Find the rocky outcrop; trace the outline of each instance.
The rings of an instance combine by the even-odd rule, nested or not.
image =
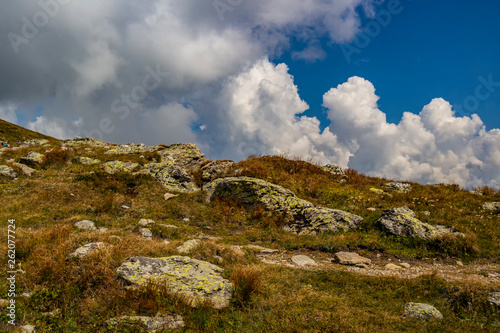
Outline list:
[[[111,319],[107,321],[107,323],[114,326],[119,325],[134,325],[138,323],[145,329],[149,332],[156,332],[159,330],[170,330],[183,327],[184,325],[184,321],[182,317],[178,315],[162,315],[158,313],[155,317],[139,316],[123,316],[116,318]]]
[[[212,161],[202,167],[201,169],[202,181],[207,182],[211,181],[220,176],[233,165],[234,165],[234,162],[229,160],[215,160],[217,161]]]
[[[26,165],[31,166],[39,164],[42,162],[43,162],[44,157],[45,156],[37,152],[32,151],[26,156],[20,158],[19,162]]]
[[[463,234],[454,232],[454,228],[440,225],[433,225],[422,222],[415,217],[415,213],[407,207],[400,207],[402,208],[397,208],[385,210],[378,222],[381,228],[385,231],[394,235],[406,237],[415,237],[423,239],[429,239],[448,234],[458,236],[464,236]]]
[[[443,317],[441,313],[433,306],[428,304],[422,303],[415,303],[409,302],[411,303],[406,303],[404,307],[405,311],[404,315],[424,320],[433,318],[442,319]]]
[[[154,177],[169,191],[185,193],[191,193],[200,190],[198,186],[194,182],[193,176],[173,163],[175,162],[168,161],[170,162],[152,163],[145,166],[145,167],[149,172]]]
[[[12,178],[16,178],[17,176],[17,174],[13,169],[6,165],[0,165],[0,175],[6,176]]]
[[[65,141],[65,145],[70,146],[89,145],[95,147],[105,147],[109,146],[109,144],[104,142],[99,141],[93,138],[85,137],[86,138],[76,137],[74,139]]]
[[[116,146],[105,152],[105,154],[117,155],[120,154],[131,154],[147,152],[152,152],[156,151],[160,149],[158,146],[149,146],[142,144],[138,144],[130,143],[128,144]]]
[[[248,177],[228,177],[214,180],[203,187],[207,194],[207,200],[211,201],[218,197],[221,198],[237,200],[246,205],[252,206],[257,205],[262,205],[268,210],[283,214],[288,217],[288,224],[284,230],[299,234],[315,234],[319,232],[346,230],[354,228],[360,225],[364,221],[361,217],[342,211],[328,208],[316,207],[311,203],[307,201],[296,197],[294,193],[288,189],[278,185],[272,184],[262,180]]]
[[[24,147],[29,147],[34,146],[47,144],[49,141],[46,139],[30,139],[32,140],[27,140],[23,142],[21,146]]]
[[[344,169],[340,166],[336,164],[328,164],[324,166],[323,165],[322,169],[327,172],[329,172],[334,175],[338,175],[343,176],[345,175],[345,173]]]
[[[488,202],[483,204],[483,209],[488,210],[500,210],[500,202]]]
[[[140,167],[138,163],[129,162],[115,161],[109,161],[111,162],[104,163],[103,166],[105,171],[109,173],[122,172],[131,172],[138,167]]]
[[[163,162],[171,162],[177,167],[184,170],[195,169],[200,167],[202,163],[207,160],[196,144],[190,143],[182,144],[178,143],[167,147],[159,152]]]
[[[218,309],[224,308],[228,305],[233,293],[233,286],[231,282],[223,278],[220,274],[224,269],[210,263],[181,256],[171,256],[173,257],[159,258],[135,257],[127,259],[117,270],[118,275],[127,282],[134,285],[143,285],[152,282],[165,283],[170,291],[187,297],[191,305],[195,306],[201,302],[207,300],[211,301],[214,307]]]

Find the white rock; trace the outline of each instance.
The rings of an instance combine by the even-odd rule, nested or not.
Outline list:
[[[81,220],[83,221],[79,221],[74,224],[78,229],[91,231],[96,230],[95,224],[93,221],[85,220]]]
[[[310,266],[317,266],[317,263],[312,259],[307,256],[303,255],[296,255],[291,258],[291,261],[297,265],[301,267]]]

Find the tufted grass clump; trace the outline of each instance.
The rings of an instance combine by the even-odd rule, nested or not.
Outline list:
[[[254,266],[240,266],[235,268],[231,276],[231,281],[233,282],[235,290],[234,293],[234,298],[237,305],[241,307],[247,307],[251,302],[252,296],[261,291],[262,287],[262,279],[261,281],[262,270],[258,266],[252,265]]]
[[[55,148],[54,148],[45,153],[44,154],[44,158],[41,164],[40,164],[43,168],[47,168],[51,166],[56,166],[60,167],[66,164],[71,158],[71,153],[69,149]]]

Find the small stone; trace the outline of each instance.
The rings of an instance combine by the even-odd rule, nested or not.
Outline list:
[[[83,221],[79,221],[74,224],[78,229],[83,230],[92,231],[96,230],[95,224],[93,221],[85,220],[81,220]]]
[[[429,216],[432,214],[428,211],[422,211],[422,214],[425,216]]]
[[[128,205],[125,205],[125,204],[121,206],[121,208],[126,210],[132,208]]]
[[[498,306],[496,307],[500,307],[500,292],[492,292],[494,293],[490,293],[488,297],[488,301],[492,304]]]
[[[150,219],[141,219],[138,223],[139,226],[143,227],[147,227],[149,225],[154,224],[156,223],[152,220]]]
[[[35,333],[35,326],[31,325],[28,324],[28,325],[21,326],[17,331],[17,332],[22,333]]]
[[[401,270],[402,268],[402,267],[395,264],[390,263],[386,265],[385,264],[385,269],[396,271],[397,270]]]
[[[420,319],[429,319],[433,317],[439,319],[443,318],[442,314],[434,307],[428,304],[420,303],[413,303],[409,302],[411,303],[406,303],[404,307],[405,311],[404,315]]]
[[[138,231],[140,232],[142,237],[147,239],[151,240],[153,235],[151,230],[146,228],[142,228]]]
[[[159,226],[164,227],[162,228],[175,229],[179,229],[179,227],[174,225],[159,224]]]
[[[105,245],[103,242],[97,242],[95,243],[89,243],[81,247],[76,250],[71,255],[70,253],[70,257],[82,258],[88,255],[93,252],[97,251]]]
[[[229,248],[235,255],[240,256],[244,256],[245,254],[245,253],[241,248],[240,246],[236,245],[231,245]]]
[[[8,307],[10,303],[10,301],[6,299],[0,299],[0,308],[3,308],[1,309]]]
[[[61,310],[59,308],[54,310],[53,311],[40,313],[42,316],[52,316],[50,317],[57,316],[59,313],[60,315]]]
[[[376,208],[370,207],[371,208],[367,208],[367,210],[372,211],[372,212],[378,210]]]
[[[394,190],[396,190],[402,193],[405,193],[410,191],[411,189],[411,184],[406,183],[390,182],[391,183],[386,183],[386,186]]]
[[[15,178],[17,177],[17,173],[14,170],[8,166],[4,165],[0,165],[0,175],[3,175],[11,178]]]
[[[26,293],[22,293],[21,296],[27,298],[31,298],[33,294],[32,292],[24,292]]]
[[[199,241],[195,239],[196,240],[189,240],[185,242],[181,245],[176,248],[177,251],[184,254],[190,253],[192,250],[198,246],[200,242]]]
[[[188,222],[191,220],[187,217],[186,217],[184,218],[183,219],[184,222]]]
[[[407,263],[400,263],[400,267],[401,266],[408,269],[412,266],[411,265]]]
[[[356,253],[352,252],[337,252],[334,257],[337,262],[343,265],[356,265],[360,264],[365,265],[370,265],[371,263],[371,259],[360,256]]]
[[[488,202],[483,204],[483,209],[488,210],[500,210],[500,202]]]
[[[178,196],[179,195],[172,194],[167,192],[167,193],[164,194],[164,198],[166,201]]]
[[[377,194],[384,194],[384,191],[380,189],[374,188],[372,188],[368,189],[372,192],[376,193]]]
[[[307,256],[303,255],[296,255],[291,258],[291,261],[297,265],[301,267],[310,266],[317,266],[317,263],[312,259]]]
[[[108,231],[109,229],[105,227],[100,227],[96,230],[98,230],[98,232],[103,233]]]
[[[170,243],[170,241],[166,240],[165,239],[162,243],[162,244],[167,245],[171,244]]]
[[[457,260],[456,264],[459,266],[464,266],[463,262],[459,260]]]

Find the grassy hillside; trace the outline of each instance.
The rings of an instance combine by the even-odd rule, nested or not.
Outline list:
[[[16,146],[16,142],[19,141],[23,142],[24,141],[34,139],[54,139],[50,137],[37,132],[32,131],[19,126],[0,119],[0,142],[8,141],[12,146]]]
[[[452,185],[424,186],[413,182],[409,193],[399,193],[384,186],[388,180],[368,177],[348,169],[346,178],[328,173],[315,164],[282,156],[251,157],[231,167],[223,176],[241,175],[259,178],[288,188],[301,198],[318,205],[347,211],[363,217],[365,222],[360,228],[347,232],[300,236],[282,231],[282,216],[260,209],[248,209],[234,201],[220,200],[207,204],[204,193],[182,194],[169,200],[164,199],[165,189],[151,175],[120,172],[111,175],[103,171],[100,164],[86,165],[78,163],[78,157],[84,156],[105,161],[117,160],[135,162],[141,165],[160,159],[158,153],[115,155],[104,154],[107,148],[82,144],[63,151],[63,142],[52,140],[48,146],[25,147],[0,153],[0,165],[12,165],[8,160],[17,160],[34,150],[47,156],[32,177],[22,174],[15,180],[0,175],[0,195],[2,199],[0,250],[7,254],[7,225],[9,219],[16,219],[16,262],[25,273],[18,273],[16,281],[17,322],[34,324],[37,332],[140,332],[139,326],[115,326],[107,324],[105,320],[122,315],[154,316],[157,312],[181,314],[186,324],[179,332],[391,332],[399,331],[460,332],[498,332],[500,311],[487,301],[489,292],[500,291],[500,233],[499,212],[482,210],[483,202],[500,201],[500,192],[484,187],[480,196]],[[235,283],[236,291],[230,306],[222,311],[206,306],[192,308],[167,290],[150,285],[136,290],[126,289],[116,275],[116,268],[127,258],[133,256],[164,257],[177,254],[176,248],[185,240],[204,234],[202,244],[188,256],[216,264],[224,269],[223,276]],[[442,238],[425,241],[387,235],[376,224],[384,209],[408,206],[422,221],[454,227],[468,236],[464,238]],[[405,302],[420,302],[432,304],[442,312],[444,319],[425,321],[402,317]],[[332,263],[331,258],[336,251],[354,251],[373,260],[371,269],[359,269]],[[83,244],[98,241],[113,245],[81,260],[68,259],[68,255]],[[139,236],[137,222],[142,218],[154,220],[153,241]],[[244,255],[236,255],[230,245],[259,245],[280,251],[269,255],[245,248]],[[305,269],[292,265],[290,256],[302,253],[314,259],[319,265]],[[91,220],[108,231],[76,231],[73,223],[82,220]],[[3,135],[11,142],[30,132],[2,124]],[[9,287],[5,268],[0,275],[0,298],[6,299]],[[410,262],[411,270],[387,271],[385,264]],[[0,329],[8,330],[6,310],[1,310]],[[4,255],[0,265],[7,268],[7,259]],[[162,227],[158,224],[175,225],[178,229]],[[194,172],[195,179],[201,184],[200,173]],[[53,315],[46,314],[56,309],[60,311]],[[378,194],[372,188],[383,189]]]

